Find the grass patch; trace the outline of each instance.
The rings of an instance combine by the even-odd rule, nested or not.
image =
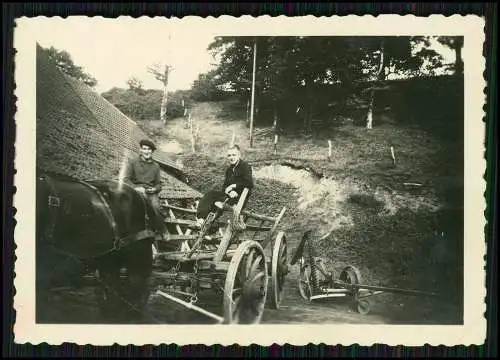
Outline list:
[[[382,201],[375,199],[374,195],[360,194],[350,194],[348,197],[348,201],[349,203],[358,205],[366,209],[373,209],[377,210],[381,209],[384,205]]]
[[[454,299],[460,298],[462,281],[461,276],[463,250],[461,245],[463,238],[455,234],[444,239],[440,238],[437,233],[441,224],[436,224],[436,216],[426,211],[411,211],[407,209],[400,209],[395,215],[382,215],[371,212],[352,212],[354,226],[341,228],[334,231],[330,237],[317,245],[324,250],[326,258],[334,259],[339,263],[339,267],[349,263],[359,267],[367,283],[442,293]]]

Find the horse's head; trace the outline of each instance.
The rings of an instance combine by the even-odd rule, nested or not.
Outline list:
[[[123,236],[145,229],[148,219],[149,206],[142,196],[130,186],[124,183],[106,180],[104,181],[93,181],[92,184],[97,187],[108,205],[113,215],[119,234]]]

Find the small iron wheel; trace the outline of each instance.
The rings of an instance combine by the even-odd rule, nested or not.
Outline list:
[[[349,287],[349,285],[359,285],[361,281],[361,277],[360,272],[356,267],[349,265],[342,270],[340,274],[339,279],[343,284],[347,285],[346,288],[350,290],[349,294],[355,301],[358,298],[359,290],[357,287]]]
[[[230,263],[226,278],[224,292],[224,323],[229,324],[255,324],[260,323],[264,310],[266,300],[268,283],[268,274],[267,263],[263,248],[257,241],[244,241],[238,247]]]
[[[370,312],[371,304],[369,300],[367,299],[358,299],[356,303],[356,311],[362,315],[366,315]]]
[[[304,257],[300,257],[299,260],[300,270],[298,282],[299,290],[301,296],[305,301],[310,302],[312,294],[312,290],[310,282],[310,268],[308,264],[306,264]]]
[[[361,278],[360,271],[355,267],[351,265],[347,266],[341,271],[339,279],[345,286],[345,288],[349,290],[348,296],[351,298],[352,302],[350,306],[355,311],[361,314],[365,312],[367,313],[366,309],[369,309],[369,303],[367,306],[367,300],[363,299],[359,299],[359,288],[355,287],[351,287],[348,285],[359,285],[361,282]]]
[[[285,235],[283,231],[280,231],[277,236],[274,245],[272,254],[271,269],[271,285],[273,290],[272,303],[274,309],[279,309],[280,304],[283,297],[285,279],[288,272],[288,267],[287,244]]]

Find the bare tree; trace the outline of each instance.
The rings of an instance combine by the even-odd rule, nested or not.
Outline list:
[[[167,64],[163,65],[157,64],[148,67],[148,72],[150,73],[158,80],[163,83],[163,95],[161,103],[160,118],[163,123],[166,124],[167,98],[168,98],[168,85],[169,75],[173,68],[173,67]]]
[[[133,91],[139,94],[143,94],[144,93],[143,84],[140,80],[133,76],[127,81],[127,85],[129,86],[129,90]]]

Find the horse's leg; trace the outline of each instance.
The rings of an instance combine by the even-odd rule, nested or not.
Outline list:
[[[128,285],[127,289],[128,295],[128,300],[130,303],[129,312],[127,317],[131,321],[136,322],[144,319],[144,315],[147,311],[147,305],[149,297],[149,290],[150,286],[149,282],[152,272],[152,252],[151,241],[144,240],[131,245],[125,250],[128,278]]]
[[[152,213],[152,222],[153,228],[157,233],[162,235],[162,237],[166,230],[166,226],[164,222],[164,216],[161,211],[161,207],[160,200],[157,194],[152,194],[148,196],[148,200],[150,204]]]
[[[125,305],[121,299],[123,297],[120,282],[120,260],[118,256],[114,255],[115,256],[107,256],[101,259],[98,264],[96,273],[98,281],[97,294],[100,314],[105,322],[115,322],[121,320],[121,311]]]
[[[53,302],[50,290],[52,283],[52,279],[57,271],[57,267],[51,264],[50,259],[50,252],[44,251],[43,247],[37,244],[36,253],[36,271],[35,275],[36,297],[35,295],[36,303],[36,321],[42,323],[52,321],[49,310],[47,309],[53,309]]]

